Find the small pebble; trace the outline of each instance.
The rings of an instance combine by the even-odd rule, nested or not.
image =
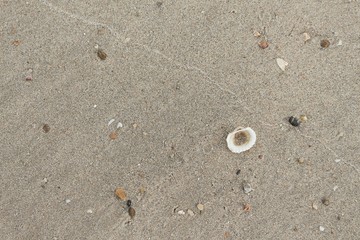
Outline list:
[[[187,212],[190,216],[194,216],[196,214],[190,209],[188,209]]]
[[[320,226],[319,229],[322,233],[325,229],[323,226]]]
[[[115,140],[117,138],[118,134],[115,132],[111,132],[109,136],[109,137],[111,140]]]
[[[298,163],[303,164],[305,162],[304,158],[299,158],[298,161]]]
[[[267,41],[263,40],[258,43],[258,44],[260,48],[265,49],[269,46],[269,43]]]
[[[180,215],[185,215],[185,212],[183,210],[179,210],[177,213]]]
[[[289,123],[293,126],[297,126],[296,127],[300,125],[301,122],[295,117],[291,116],[289,119]]]
[[[308,119],[306,115],[300,115],[299,119],[300,119],[301,122],[306,122]]]
[[[325,197],[323,197],[322,200],[321,200],[324,205],[327,206],[331,203],[330,202],[329,198]]]
[[[127,196],[125,190],[121,188],[117,188],[115,191],[115,195],[120,199],[124,201],[125,199],[126,201]]]
[[[257,31],[254,31],[253,36],[258,37],[262,36],[261,35],[261,33]]]
[[[239,168],[236,172],[236,175],[240,175],[241,171]]]
[[[322,39],[324,40],[321,40],[320,45],[322,48],[328,48],[330,45],[330,41],[326,39]]]
[[[70,199],[66,199],[65,202],[66,204],[67,202],[67,204],[71,202],[71,200]]]
[[[305,32],[303,33],[304,41],[305,42],[306,42],[310,40],[311,38],[309,34]]]
[[[123,126],[124,125],[120,122],[117,124],[117,128],[122,128]]]
[[[87,213],[92,214],[93,212],[90,208],[89,210],[88,208]]]
[[[197,203],[197,207],[200,211],[204,211],[204,205],[200,203],[198,205]]]
[[[247,203],[243,205],[243,210],[246,212],[250,212],[252,209],[251,205],[248,203]]]
[[[342,160],[340,159],[335,159],[335,162],[338,163]]]
[[[318,210],[318,205],[314,202],[313,201],[312,207],[313,209]]]
[[[253,191],[253,189],[249,183],[245,182],[243,184],[243,189],[246,194],[251,193],[249,192]]]
[[[100,48],[97,52],[97,56],[102,60],[105,60],[107,58],[107,54],[101,49]]]
[[[48,124],[44,124],[43,126],[43,130],[46,134],[47,133],[50,131],[50,126]]]
[[[129,206],[128,213],[132,220],[134,218],[136,213],[134,208],[130,207]]]

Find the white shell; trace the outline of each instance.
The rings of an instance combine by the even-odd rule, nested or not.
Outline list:
[[[227,141],[227,145],[230,150],[235,153],[240,153],[244,151],[246,151],[253,147],[256,141],[256,134],[254,130],[249,127],[245,128],[241,127],[238,127],[232,132],[228,134],[226,141]],[[243,139],[241,139],[242,143],[238,143],[239,139],[238,140],[240,132]]]
[[[285,69],[288,65],[288,63],[284,60],[280,58],[277,58],[276,61],[279,67],[282,71],[285,71]]]

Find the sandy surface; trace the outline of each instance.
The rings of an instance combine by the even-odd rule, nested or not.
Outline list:
[[[162,1],[64,1],[46,0],[12,1],[1,0],[0,53],[1,170],[0,225],[1,239],[358,239],[360,229],[360,172],[360,83],[360,2],[343,0],[325,1]],[[226,135],[238,126],[253,128],[257,134],[257,144],[247,152],[235,154],[227,150]],[[128,214],[126,204],[115,196],[114,189],[122,186],[137,213],[132,220]],[[309,120],[298,127],[292,127],[286,119],[305,114]],[[276,63],[277,58],[285,59],[288,65],[283,72]],[[96,46],[107,54],[105,61],[98,58]],[[319,46],[322,39],[330,40],[330,46],[324,49]],[[266,39],[270,46],[262,50],[257,44]],[[249,183],[254,190],[245,194],[243,183]],[[308,33],[311,38],[305,43],[303,33]],[[108,135],[114,131],[117,135],[113,141]],[[198,203],[205,205],[202,212],[197,207]]]

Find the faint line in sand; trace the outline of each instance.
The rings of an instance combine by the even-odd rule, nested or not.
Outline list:
[[[134,42],[130,43],[129,41],[129,45],[130,44],[144,48],[146,51],[155,53],[168,61],[186,70],[193,70],[198,72],[205,77],[204,81],[210,84],[216,86],[220,90],[228,93],[235,96],[237,95],[232,91],[223,87],[209,76],[206,72],[197,67],[183,64],[171,58],[160,51],[156,49],[153,49],[146,45]],[[109,30],[111,34],[115,36],[119,40],[125,43],[128,42],[128,38],[123,37],[113,28],[109,25],[85,18],[76,14],[66,11],[54,5],[47,0],[39,0],[39,2],[47,7],[53,11],[77,20],[89,25],[103,27]]]

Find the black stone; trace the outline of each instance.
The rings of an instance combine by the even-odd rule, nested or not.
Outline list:
[[[296,127],[299,126],[301,122],[300,121],[298,118],[292,116],[289,118],[289,122],[291,125]]]

